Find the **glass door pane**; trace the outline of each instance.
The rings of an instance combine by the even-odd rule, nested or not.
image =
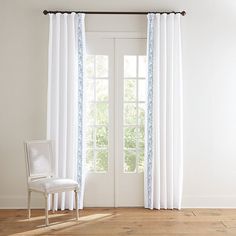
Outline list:
[[[108,150],[109,140],[108,142],[109,122],[109,77],[108,79],[109,72],[108,68],[109,64],[109,59],[108,55],[86,55],[86,63],[87,95],[88,105],[87,121],[89,121],[87,128],[87,148],[86,163],[88,171],[93,172],[108,172]]]
[[[124,173],[143,172],[144,160],[142,153],[144,153],[144,117],[146,85],[145,75],[146,67],[146,56],[140,55],[124,55],[123,60],[124,64],[123,69],[124,67],[123,87],[124,92],[123,99],[123,132],[124,136],[123,155],[123,169]]]

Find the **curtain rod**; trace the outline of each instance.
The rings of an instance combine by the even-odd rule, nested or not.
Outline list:
[[[50,14],[63,13],[61,14],[65,13],[69,14],[73,13],[77,13],[94,14],[109,14],[126,15],[146,15],[150,13],[152,13],[157,14],[155,13],[164,14],[170,14],[172,13],[177,14],[181,14],[183,16],[187,15],[185,11],[177,12],[173,11],[165,12],[117,12],[101,11],[52,11],[44,10],[43,13],[45,15]]]

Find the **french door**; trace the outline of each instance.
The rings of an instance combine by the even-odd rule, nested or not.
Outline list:
[[[146,67],[146,39],[141,39],[87,38],[87,45],[86,72],[87,82],[86,91],[87,105],[86,134],[87,152],[86,157],[87,175],[85,185],[85,190],[84,205],[98,207],[122,207],[143,206],[143,177],[144,155],[144,135],[145,97],[146,83],[145,85]]]

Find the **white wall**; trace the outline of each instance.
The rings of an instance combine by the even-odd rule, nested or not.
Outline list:
[[[22,208],[26,206],[26,183],[23,140],[45,138],[46,122],[47,59],[48,18],[41,13],[43,9],[62,9],[73,10],[77,9],[92,10],[134,11],[173,10],[186,10],[188,15],[182,18],[183,39],[184,93],[184,190],[183,207],[236,207],[236,74],[236,2],[232,0],[204,0],[199,1],[191,0],[186,1],[162,0],[121,0],[117,1],[101,0],[97,1],[85,0],[46,0],[42,1],[30,0],[0,0],[0,111],[0,208]],[[115,31],[146,31],[145,17],[125,16],[88,16],[86,22],[88,31]],[[34,207],[41,206],[41,199],[37,197],[34,200]]]

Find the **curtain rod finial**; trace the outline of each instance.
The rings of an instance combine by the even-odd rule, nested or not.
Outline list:
[[[47,15],[48,13],[47,9],[46,11],[45,9],[43,12],[44,15]]]
[[[184,17],[186,15],[186,11],[182,11],[181,13]]]

